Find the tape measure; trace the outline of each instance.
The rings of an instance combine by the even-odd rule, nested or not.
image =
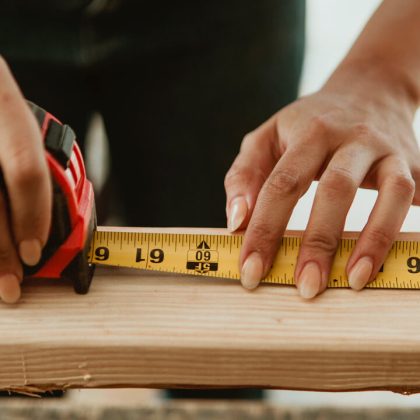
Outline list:
[[[160,233],[144,231],[117,231],[102,229],[94,233],[91,249],[88,256],[89,262],[94,264],[133,268],[174,273],[240,280],[240,273],[238,264],[243,235],[227,234],[176,233],[165,231]],[[373,288],[420,289],[420,241],[405,239],[396,241],[375,280],[366,287]],[[281,285],[294,285],[294,270],[302,238],[302,232],[289,233],[283,237],[271,271],[261,282],[266,283],[273,283]],[[355,233],[349,233],[341,239],[331,270],[328,287],[339,288],[349,287],[345,269],[347,261],[356,243]],[[405,238],[419,238],[417,234],[406,234]]]

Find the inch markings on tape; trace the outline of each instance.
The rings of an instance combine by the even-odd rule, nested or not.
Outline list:
[[[242,235],[216,234],[129,232],[104,231],[99,230],[95,232],[88,258],[90,263],[103,265],[134,268],[174,273],[234,279],[239,280],[240,274],[238,265],[240,249],[243,239]],[[375,280],[366,287],[376,288],[420,289],[420,241],[400,240],[395,242],[385,262]],[[301,236],[284,236],[271,271],[262,282],[293,286],[295,265],[301,242]],[[342,238],[340,242],[330,275],[328,287],[349,287],[345,269],[348,258],[356,243],[356,239]]]

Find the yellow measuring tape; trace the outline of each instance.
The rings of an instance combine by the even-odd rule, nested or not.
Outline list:
[[[95,264],[142,269],[174,273],[234,279],[240,280],[238,261],[243,238],[241,235],[180,233],[123,232],[101,230],[95,232],[88,261]],[[399,240],[394,243],[386,260],[374,282],[370,283],[367,287],[378,288],[420,289],[420,241],[412,240]],[[300,235],[283,236],[272,270],[262,282],[289,285],[294,285],[294,269],[301,242]],[[343,237],[340,242],[330,275],[328,287],[349,287],[345,269],[347,261],[356,243],[356,239]]]

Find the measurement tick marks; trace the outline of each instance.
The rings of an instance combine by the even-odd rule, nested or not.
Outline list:
[[[95,232],[90,253],[88,259],[90,263],[96,264],[127,267],[183,274],[190,274],[214,277],[240,278],[239,263],[239,255],[243,239],[242,235],[216,234],[177,233],[167,232],[163,233],[135,232],[100,231]],[[375,280],[366,287],[372,288],[399,288],[420,289],[420,241],[396,241]],[[290,285],[294,284],[294,268],[302,241],[301,237],[295,234],[284,237],[271,271],[261,282]],[[342,238],[332,266],[328,288],[349,287],[346,272],[346,263],[356,243],[354,238]]]

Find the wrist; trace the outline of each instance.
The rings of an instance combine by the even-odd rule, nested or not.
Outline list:
[[[417,85],[402,68],[395,64],[381,58],[373,57],[374,58],[362,59],[346,58],[337,68],[322,88],[323,91],[354,95],[355,93],[363,100],[370,102],[378,102],[388,107],[404,110],[413,117],[420,103],[420,93]]]

